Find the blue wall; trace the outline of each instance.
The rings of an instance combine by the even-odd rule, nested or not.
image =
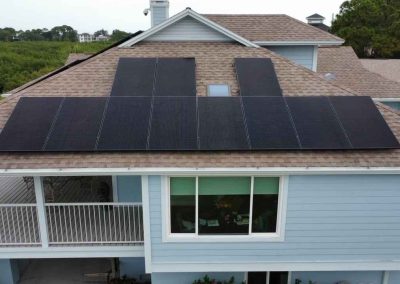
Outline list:
[[[4,259],[0,259],[0,284],[12,284],[16,283],[19,279],[19,274],[18,265],[16,260]]]
[[[286,229],[286,238],[284,242],[214,243],[162,243],[161,180],[160,176],[150,176],[149,181],[150,215],[151,219],[152,262],[161,264],[177,262],[182,263],[207,263],[211,261],[228,263],[243,262],[278,261],[286,262],[301,261],[388,261],[400,258],[400,175],[376,175],[366,176],[344,175],[342,176],[292,176],[289,180],[288,205]]]
[[[142,202],[141,181],[141,177],[139,176],[118,176],[117,179],[118,201],[121,202]]]
[[[301,65],[307,68],[312,70],[313,66],[314,54],[314,46],[266,46],[266,48],[284,57],[285,57],[299,65]]]
[[[362,271],[358,272],[292,272],[292,280],[291,284],[295,284],[296,279],[300,279],[302,282],[302,284],[308,284],[310,280],[319,284],[332,284],[337,283],[341,281],[347,281],[352,284],[381,284],[383,279],[383,272],[375,271]]]
[[[152,284],[192,284],[196,280],[201,279],[207,274],[209,277],[218,281],[224,281],[228,280],[233,276],[235,279],[236,283],[241,283],[244,279],[245,274],[242,272],[237,272],[233,273],[152,273]]]
[[[391,271],[390,273],[389,280],[389,284],[399,284],[400,282],[400,271]]]
[[[129,278],[133,278],[140,279],[145,275],[145,261],[143,257],[141,258],[137,257],[139,258],[119,258],[120,271],[120,275],[121,277],[125,275]]]

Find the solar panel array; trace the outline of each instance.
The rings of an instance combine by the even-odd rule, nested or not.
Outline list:
[[[113,151],[206,150],[270,150],[291,149],[296,150],[398,148],[399,143],[369,97],[247,97],[243,98],[239,97],[155,97],[153,101],[148,97],[111,97],[59,98],[23,97],[19,102],[0,136],[0,151]]]
[[[0,151],[154,151],[283,150],[315,150],[399,148],[399,143],[373,102],[370,97],[283,97],[271,59],[248,58],[235,60],[241,96],[233,97],[196,97],[195,64],[194,58],[122,58],[119,62],[114,83],[110,97],[22,97],[18,103],[0,135]]]

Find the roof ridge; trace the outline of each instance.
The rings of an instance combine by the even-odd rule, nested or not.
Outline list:
[[[341,38],[337,36],[325,31],[313,26],[306,23],[302,21],[290,16],[286,14],[283,15],[290,19],[310,28],[311,28],[316,31],[320,33],[324,34],[336,39],[344,42],[345,41]]]

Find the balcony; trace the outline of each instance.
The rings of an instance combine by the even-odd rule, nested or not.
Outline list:
[[[0,253],[2,249],[21,248],[49,248],[72,247],[115,247],[126,246],[142,247],[144,243],[142,202],[114,202],[115,194],[111,177],[109,179],[101,177],[101,183],[95,178],[82,177],[56,178],[0,177]]]

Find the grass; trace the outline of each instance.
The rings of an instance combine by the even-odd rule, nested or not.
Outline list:
[[[95,53],[110,45],[110,42],[77,43],[69,42],[0,42],[0,94],[11,90],[52,71],[64,65],[67,58],[70,53]]]

